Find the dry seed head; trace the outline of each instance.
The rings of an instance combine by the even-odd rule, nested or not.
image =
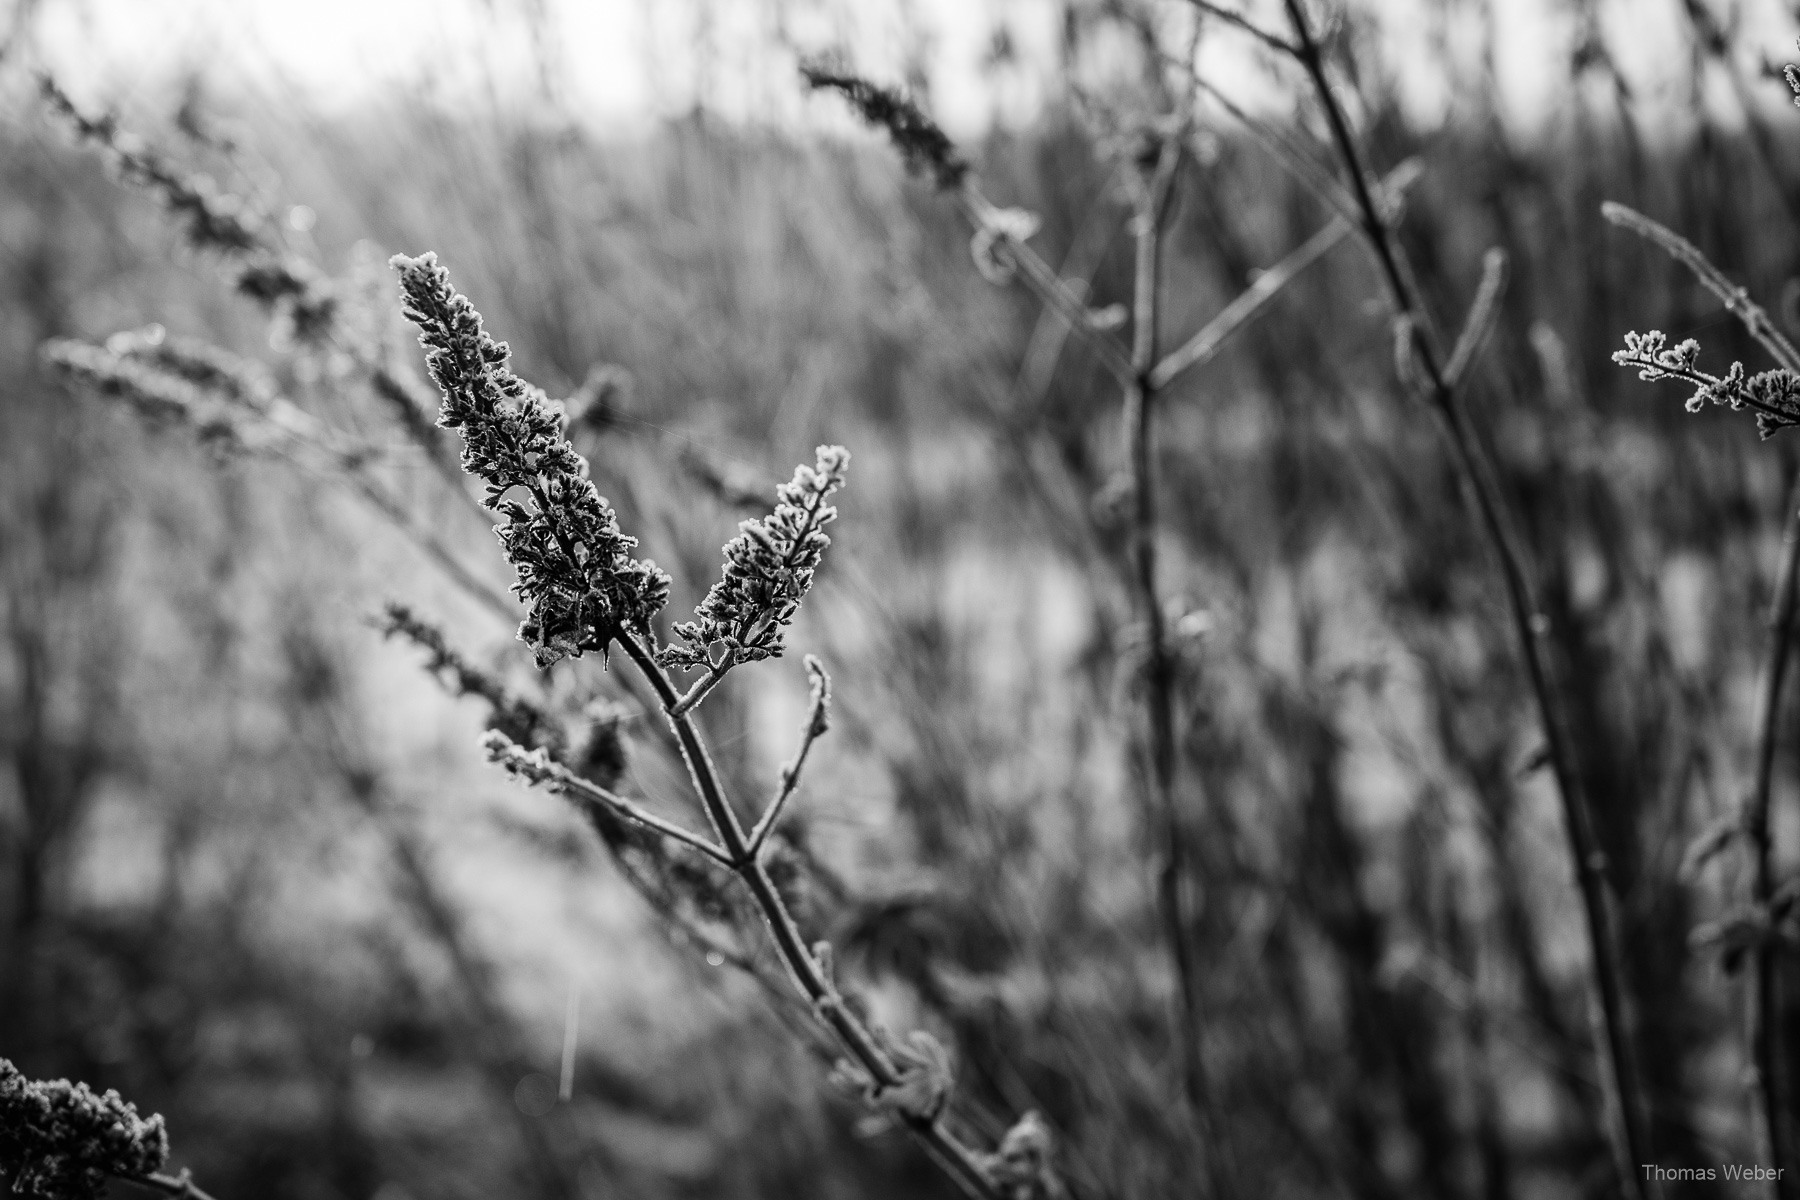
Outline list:
[[[587,464],[566,438],[562,419],[541,391],[525,383],[508,369],[509,349],[483,332],[481,316],[466,298],[453,290],[434,253],[415,258],[397,254],[390,263],[400,273],[405,315],[419,326],[429,371],[443,396],[438,425],[462,432],[462,468],[486,482],[485,505],[505,518],[495,529],[506,557],[518,573],[515,589],[529,609],[518,636],[531,645],[540,667],[605,646],[621,630],[642,630],[667,600],[669,578],[652,563],[630,557],[638,542],[620,531],[615,514],[587,477]]]
[[[842,446],[819,446],[814,466],[799,465],[792,480],[777,489],[778,505],[768,518],[741,522],[739,534],[726,544],[723,574],[696,610],[696,620],[677,625],[673,632],[687,644],[664,647],[658,661],[670,667],[721,669],[733,664],[780,656],[784,648],[783,631],[792,621],[830,542],[823,528],[837,516],[826,500],[844,484],[850,454]]]
[[[960,186],[970,170],[968,163],[960,156],[950,138],[927,116],[913,99],[898,89],[882,87],[853,74],[820,62],[801,65],[801,75],[813,90],[831,89],[840,93],[867,123],[885,130],[900,153],[909,172],[930,175],[940,190],[953,190]]]
[[[0,1171],[11,1176],[14,1193],[54,1200],[98,1200],[105,1195],[108,1177],[141,1178],[160,1170],[168,1157],[168,1141],[162,1116],[143,1117],[115,1091],[96,1093],[85,1084],[59,1080],[36,1082],[26,1079],[11,1062],[0,1058]]]

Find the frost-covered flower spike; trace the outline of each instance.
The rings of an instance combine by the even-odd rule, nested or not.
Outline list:
[[[97,1200],[105,1195],[110,1176],[144,1181],[161,1170],[170,1152],[162,1116],[143,1117],[115,1091],[96,1093],[84,1083],[63,1080],[31,1081],[10,1062],[0,1058],[0,1170],[11,1177],[15,1194],[69,1200]]]
[[[777,507],[767,519],[742,521],[739,534],[726,544],[723,574],[695,611],[697,620],[676,625],[673,632],[687,644],[664,647],[658,661],[666,667],[707,668],[715,678],[735,664],[779,657],[784,649],[784,628],[791,623],[831,540],[823,530],[838,514],[826,500],[844,485],[850,454],[842,446],[818,446],[814,466],[799,465],[791,481],[777,488]]]
[[[651,562],[630,557],[638,541],[621,532],[614,512],[588,478],[587,463],[566,438],[562,419],[542,392],[509,371],[509,348],[486,334],[474,305],[452,288],[434,253],[414,258],[398,254],[390,261],[400,275],[406,316],[420,327],[430,374],[442,392],[439,426],[462,431],[462,468],[487,483],[483,505],[506,518],[496,530],[506,558],[517,571],[516,591],[529,610],[518,636],[531,646],[540,668],[593,649],[603,651],[618,632],[643,629],[667,601],[669,578]]]

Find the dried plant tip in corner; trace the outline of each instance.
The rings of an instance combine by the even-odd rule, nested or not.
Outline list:
[[[168,1141],[162,1116],[142,1117],[114,1091],[97,1094],[85,1084],[59,1080],[36,1082],[28,1080],[8,1061],[0,1058],[0,1173],[10,1176],[15,1194],[67,1200],[97,1200],[106,1194],[108,1177],[139,1179],[159,1171],[168,1157]]]
[[[801,73],[808,85],[815,90],[829,89],[839,92],[866,122],[887,132],[911,173],[931,176],[940,190],[949,191],[960,187],[970,168],[957,151],[952,140],[902,90],[880,86],[847,71],[836,70],[826,63],[802,64]]]
[[[739,534],[726,544],[723,574],[695,611],[698,620],[677,625],[673,632],[687,644],[664,647],[658,657],[663,666],[724,670],[735,664],[780,656],[784,648],[783,628],[791,623],[830,542],[823,528],[836,517],[836,509],[825,502],[844,484],[850,453],[841,446],[818,446],[815,466],[799,465],[792,480],[777,489],[778,504],[769,518],[741,522]]]
[[[420,327],[429,371],[443,395],[438,425],[462,431],[462,468],[486,482],[485,505],[505,518],[497,531],[505,556],[517,571],[516,591],[529,609],[518,636],[532,647],[540,668],[590,650],[602,650],[621,630],[644,629],[667,600],[669,579],[654,563],[631,558],[637,540],[621,532],[615,514],[587,477],[587,464],[566,438],[563,421],[543,393],[508,370],[509,349],[483,332],[481,317],[467,298],[453,290],[434,253],[415,258],[397,254],[390,262],[400,274],[406,316]]]

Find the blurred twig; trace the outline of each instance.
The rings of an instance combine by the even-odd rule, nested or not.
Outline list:
[[[1783,545],[1767,621],[1769,640],[1760,674],[1753,785],[1743,804],[1739,824],[1749,849],[1752,907],[1773,929],[1773,842],[1770,813],[1782,696],[1791,656],[1800,579],[1800,482],[1795,482],[1786,502]],[[1750,1101],[1758,1152],[1763,1161],[1793,1170],[1789,1108],[1781,1023],[1776,1017],[1782,999],[1773,937],[1759,937],[1748,956],[1744,1000],[1748,1066],[1745,1085]],[[1800,354],[1746,290],[1733,284],[1696,246],[1667,227],[1622,204],[1608,202],[1601,207],[1605,219],[1652,242],[1690,270],[1787,372],[1800,374]],[[1792,1195],[1796,1185],[1785,1183],[1779,1175],[1768,1186],[1770,1196]]]
[[[155,1173],[147,1176],[126,1178],[124,1182],[182,1200],[215,1200],[207,1192],[192,1182],[188,1172],[184,1170],[177,1176]]]
[[[1691,242],[1667,227],[1620,203],[1609,201],[1601,206],[1602,215],[1610,222],[1637,234],[1656,245],[1692,272],[1698,281],[1722,303],[1728,312],[1737,317],[1751,335],[1786,369],[1800,373],[1800,354],[1759,305],[1752,301],[1747,290],[1733,283]]]
[[[1770,807],[1783,694],[1794,637],[1797,593],[1800,589],[1800,484],[1789,492],[1782,552],[1768,618],[1769,646],[1761,674],[1753,788],[1743,808],[1742,827],[1750,848],[1752,904],[1773,922],[1773,838],[1770,826]],[[1759,1160],[1785,1166],[1791,1161],[1787,1090],[1789,1083],[1784,1067],[1780,980],[1774,938],[1762,938],[1748,956],[1745,989],[1745,1036],[1750,1052],[1746,1083],[1754,1112]],[[1776,1196],[1791,1194],[1792,1189],[1779,1174],[1770,1191]]]
[[[1144,674],[1149,771],[1155,821],[1160,825],[1160,860],[1156,875],[1162,935],[1175,972],[1178,1006],[1174,1041],[1180,1062],[1183,1092],[1200,1131],[1214,1196],[1221,1195],[1220,1147],[1213,1131],[1213,1108],[1201,1048],[1200,984],[1191,942],[1186,900],[1186,835],[1176,792],[1175,663],[1170,651],[1158,579],[1156,538],[1158,526],[1154,441],[1154,409],[1162,390],[1157,381],[1161,228],[1168,214],[1183,153],[1180,139],[1171,136],[1140,159],[1134,220],[1135,260],[1131,378],[1124,395],[1124,434],[1132,485],[1131,556],[1136,601],[1146,632],[1147,653]]]
[[[1552,681],[1545,639],[1550,626],[1538,602],[1493,467],[1440,360],[1428,316],[1363,169],[1360,152],[1326,72],[1324,59],[1301,0],[1285,0],[1300,62],[1308,74],[1357,201],[1360,226],[1380,268],[1397,317],[1410,325],[1403,337],[1423,372],[1424,388],[1452,450],[1459,477],[1501,567],[1516,638],[1539,709],[1551,767],[1560,794],[1592,952],[1596,1000],[1597,1051],[1601,1054],[1614,1162],[1621,1186],[1629,1196],[1658,1193],[1654,1182],[1646,1188],[1638,1166],[1653,1161],[1644,1124],[1643,1091],[1628,1015],[1615,897]]]
[[[677,711],[682,697],[649,648],[623,629],[615,636],[619,645],[655,691],[679,740],[694,788],[719,839],[722,855],[750,890],[792,979],[879,1092],[906,1090],[911,1080],[848,1008],[805,941],[761,860],[754,853],[722,786],[707,749],[689,713]],[[897,1113],[907,1128],[967,1194],[979,1200],[1004,1200],[977,1154],[954,1136],[934,1111],[901,1109]]]

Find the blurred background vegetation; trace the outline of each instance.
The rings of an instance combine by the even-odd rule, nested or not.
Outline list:
[[[301,349],[228,288],[150,196],[120,184],[39,102],[31,74],[50,0],[15,12],[0,93],[0,1051],[31,1075],[79,1077],[167,1114],[178,1161],[221,1198],[947,1196],[950,1187],[902,1137],[869,1128],[777,1000],[729,963],[670,934],[573,816],[479,761],[480,706],[451,699],[371,621],[388,598],[409,603],[522,691],[541,686],[509,624],[470,601],[353,494],[285,464],[227,456],[52,379],[39,344],[156,324],[264,360],[290,399],[348,429],[393,431],[339,354]],[[580,117],[555,92],[389,87],[332,110],[271,89],[218,89],[198,68],[171,85],[86,79],[77,95],[268,212],[405,349],[386,254],[436,249],[528,377],[559,397],[610,365],[603,405],[575,436],[625,526],[676,579],[676,615],[704,593],[724,540],[822,440],[856,455],[821,583],[790,642],[831,667],[838,707],[794,808],[803,916],[893,1028],[930,1027],[955,1051],[962,1117],[991,1140],[1027,1108],[1049,1118],[1069,1193],[1096,1199],[1198,1194],[1198,1153],[1174,1088],[1147,828],[1133,779],[1138,633],[1118,557],[1119,398],[1086,348],[1056,344],[1029,295],[981,279],[953,208],[793,82],[779,121],[710,107],[705,89],[625,132]],[[1402,394],[1368,257],[1346,242],[1168,401],[1163,436],[1165,587],[1180,642],[1182,796],[1213,1126],[1242,1196],[1566,1197],[1611,1194],[1584,1009],[1584,940],[1558,814],[1491,563],[1424,412]],[[1682,271],[1600,220],[1603,198],[1631,203],[1687,235],[1799,334],[1800,120],[1768,66],[1792,46],[1792,13],[1751,39],[1717,0],[1550,3],[1539,47],[1547,116],[1521,127],[1484,63],[1513,16],[1504,0],[1365,1],[1348,13],[1361,130],[1377,170],[1419,155],[1403,238],[1438,313],[1454,324],[1493,245],[1509,252],[1513,278],[1471,394],[1542,576],[1585,780],[1618,883],[1660,1157],[1671,1166],[1748,1159],[1736,988],[1689,936],[1741,894],[1739,857],[1689,853],[1748,787],[1755,678],[1795,447],[1610,364],[1625,329],[1701,332],[1713,370],[1759,351]],[[1128,4],[1044,3],[1056,41],[1024,115],[960,130],[990,197],[1043,216],[1033,244],[1103,304],[1129,300],[1131,247],[1112,139],[1144,73]],[[1330,216],[1226,115],[1209,111],[1180,174],[1166,276],[1170,339],[1194,328]],[[804,715],[805,679],[792,659],[733,675],[705,720],[738,794],[766,793]],[[419,458],[386,477],[440,538],[497,587],[510,583],[483,524]],[[655,802],[680,796],[677,770],[627,698],[631,788]],[[1653,87],[1625,71],[1635,19],[1679,32]],[[1254,97],[1301,92],[1221,26],[1212,33]],[[1428,114],[1406,100],[1420,37],[1459,65]],[[1778,760],[1777,849],[1785,870],[1800,856],[1792,738]],[[988,73],[957,86],[1013,90],[1012,5],[992,9]],[[571,713],[611,684],[587,659],[543,685]],[[559,1055],[573,1002],[578,1047],[571,1099],[556,1098]],[[541,5],[489,11],[554,44]],[[758,47],[785,81],[792,52]]]

